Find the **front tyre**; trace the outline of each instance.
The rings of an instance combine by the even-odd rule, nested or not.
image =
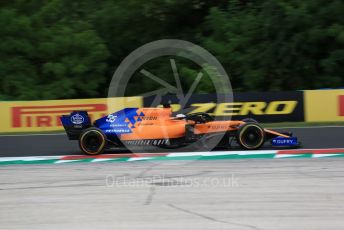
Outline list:
[[[239,144],[243,149],[250,150],[254,150],[258,149],[264,144],[265,140],[265,133],[263,128],[259,125],[255,123],[247,123],[241,126],[240,126],[237,132],[237,140]]]
[[[242,120],[243,122],[248,123],[254,123],[258,124],[258,121],[252,118],[246,118]]]
[[[99,129],[94,127],[90,127],[92,128],[85,129],[81,134],[79,138],[79,146],[83,153],[87,154],[88,155],[94,155],[99,154],[103,152],[106,146],[106,137],[104,133]]]

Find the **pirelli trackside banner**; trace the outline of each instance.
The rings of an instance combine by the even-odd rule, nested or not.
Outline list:
[[[310,122],[333,121],[344,121],[344,90],[308,90],[304,91],[305,101],[305,113],[306,121]]]
[[[300,121],[304,121],[304,107],[303,92],[264,92],[260,93],[234,93],[234,102],[218,102],[215,94],[206,94],[192,95],[185,107],[188,108],[185,113],[205,112],[215,116],[232,116],[232,119],[254,118],[260,122],[277,122]],[[175,113],[180,112],[181,106],[178,99],[174,96],[164,96],[162,100],[165,103],[170,102]],[[149,97],[144,99],[144,106],[150,106],[155,98]]]
[[[134,107],[151,106],[153,98],[129,97],[131,98],[93,99],[67,100],[30,101],[0,102],[0,111],[1,115],[0,124],[0,132],[30,132],[53,131],[63,130],[59,117],[64,114],[67,114],[74,110],[88,110],[92,120],[94,120],[125,107]],[[256,119],[261,122],[273,122],[300,121],[304,121],[303,100],[303,92],[274,92],[272,93],[236,93],[234,96],[234,102],[218,102],[215,95],[208,94],[192,95],[185,107],[189,107],[187,113],[198,112],[206,112],[216,116],[231,116],[235,119],[241,119],[249,117]],[[176,113],[180,110],[181,106],[175,97],[167,96],[163,98],[162,102],[170,101],[173,108]]]
[[[38,101],[16,102],[0,102],[0,111],[1,115],[0,124],[0,132],[25,132],[48,131],[63,130],[59,117],[64,114],[67,114],[74,110],[87,110],[89,113],[92,119],[97,119],[108,114],[108,111],[112,112],[127,107],[138,107],[142,106],[142,101],[140,97],[129,97],[131,98],[91,99],[69,100],[54,100]]]

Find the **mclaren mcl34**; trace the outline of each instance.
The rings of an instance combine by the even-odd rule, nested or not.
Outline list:
[[[194,143],[205,137],[222,136],[215,147],[231,147],[234,143],[241,148],[245,150],[253,150],[260,149],[264,144],[277,147],[289,147],[294,148],[300,145],[296,137],[293,137],[291,133],[287,132],[278,132],[268,129],[263,128],[258,122],[250,118],[242,120],[216,120],[207,113],[197,113],[173,116],[171,107],[167,107],[161,108],[126,108],[108,115],[92,122],[87,111],[74,111],[68,115],[64,115],[60,118],[70,140],[78,140],[81,151],[86,154],[91,155],[99,154],[109,149],[120,148],[131,146],[154,146],[164,148],[176,148]]]

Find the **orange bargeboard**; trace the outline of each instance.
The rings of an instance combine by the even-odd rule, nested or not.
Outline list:
[[[61,100],[28,101],[4,102],[0,102],[0,111],[1,115],[0,124],[0,132],[30,132],[53,131],[60,131],[64,130],[60,121],[60,116],[64,114],[68,114],[72,111],[77,110],[84,110],[88,111],[92,121],[93,120],[97,119],[126,107],[142,107],[142,97],[130,97],[126,98],[111,98],[89,99]]]

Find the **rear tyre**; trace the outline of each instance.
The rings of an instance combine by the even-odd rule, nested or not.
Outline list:
[[[240,126],[237,132],[237,140],[240,146],[244,149],[249,150],[253,150],[258,149],[264,144],[265,140],[265,134],[264,130],[259,124],[253,123],[247,123],[241,126]]]
[[[99,129],[94,127],[90,127],[92,128],[85,129],[81,134],[79,138],[79,146],[83,153],[87,154],[88,155],[94,155],[99,154],[103,152],[105,148],[107,143],[105,134]]]

